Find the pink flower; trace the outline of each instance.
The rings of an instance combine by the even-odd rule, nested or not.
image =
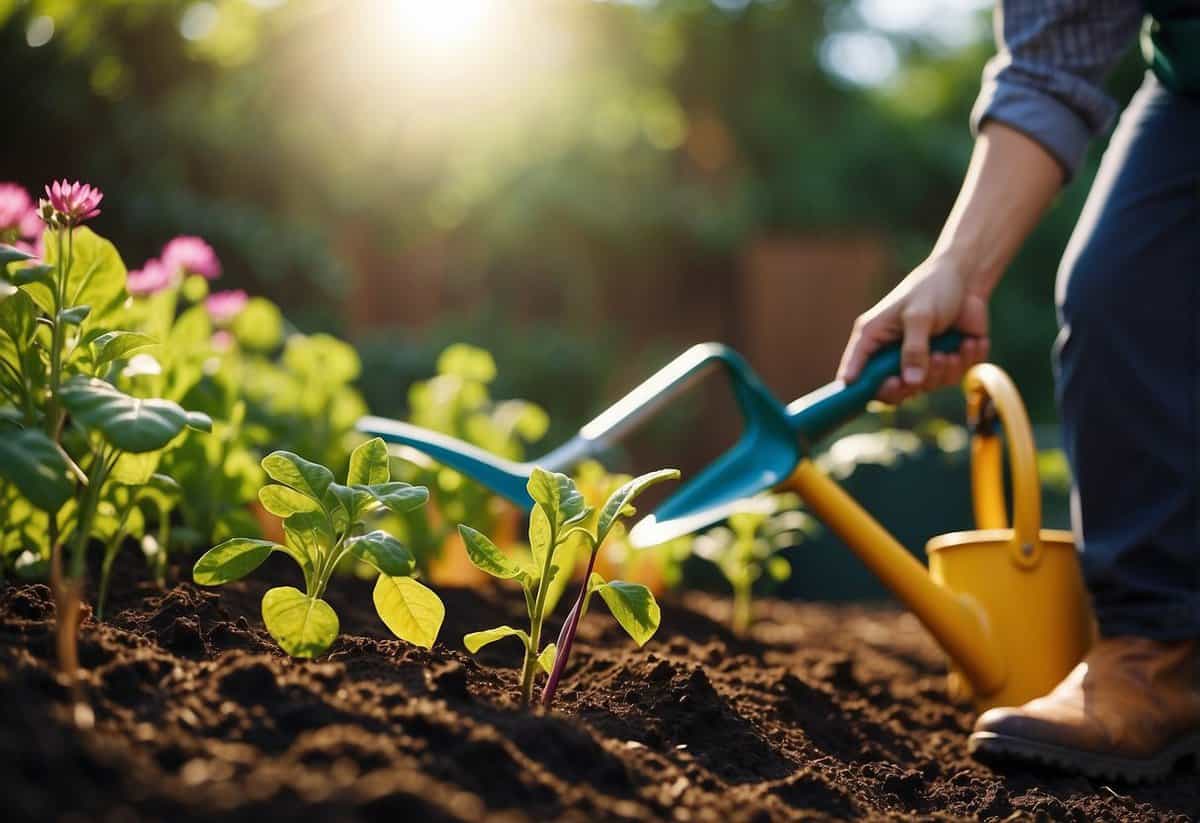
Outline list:
[[[25,231],[27,219],[32,216],[36,219],[33,202],[28,193],[23,187],[13,183],[0,183],[0,233],[7,233],[15,229],[20,237],[29,237],[34,235]]]
[[[172,284],[173,276],[171,270],[159,260],[151,259],[146,262],[141,269],[129,271],[127,275],[126,289],[131,295],[139,297],[147,296],[167,288]]]
[[[224,326],[229,324],[245,306],[248,300],[247,292],[241,290],[227,290],[213,293],[206,298],[205,306],[214,324]]]
[[[19,232],[21,236],[35,241],[40,245],[43,232],[44,224],[36,209],[31,207],[30,210],[21,221],[19,228]]]
[[[227,330],[223,329],[218,329],[211,336],[210,343],[215,352],[224,353],[231,351],[234,345],[235,341],[234,335]]]
[[[221,264],[212,247],[199,237],[193,236],[178,236],[167,243],[162,252],[161,259],[168,269],[179,270],[189,274],[197,274],[209,280],[216,280],[221,275]]]
[[[61,225],[69,227],[77,225],[100,214],[99,205],[104,195],[89,184],[71,183],[64,179],[46,186],[45,191],[49,201],[43,200],[41,206],[44,213],[48,204],[53,211],[52,215]]]

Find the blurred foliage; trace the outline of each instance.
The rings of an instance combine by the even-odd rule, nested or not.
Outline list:
[[[542,440],[550,423],[546,411],[531,402],[515,399],[493,401],[489,387],[497,375],[496,363],[489,351],[463,343],[448,346],[437,358],[437,373],[433,377],[413,383],[409,391],[407,422],[460,439],[512,460],[523,460],[526,445]],[[396,533],[414,553],[418,566],[424,571],[442,557],[448,540],[457,545],[457,524],[470,523],[489,534],[496,534],[496,524],[509,513],[509,507],[483,487],[461,473],[438,464],[411,448],[397,449],[396,478],[430,489],[432,514],[424,509],[390,517],[388,528]],[[506,545],[513,541],[502,537],[497,540]]]
[[[489,306],[501,317],[516,304],[551,306],[563,329],[592,329],[599,285],[608,273],[696,263],[730,271],[746,242],[764,234],[868,229],[890,240],[896,278],[927,251],[953,199],[971,146],[966,121],[991,44],[984,10],[964,37],[949,43],[928,31],[873,31],[860,0],[814,2],[675,0],[629,3],[582,0],[503,0],[472,37],[442,44],[416,23],[444,4],[370,0],[0,0],[0,70],[14,111],[0,137],[6,173],[31,184],[65,171],[99,182],[111,196],[100,222],[113,235],[138,239],[128,251],[145,255],[182,226],[211,239],[248,289],[272,297],[309,328],[343,332],[336,304],[361,261],[397,260],[431,242],[450,248],[448,283],[459,294],[487,284]],[[994,300],[994,352],[1026,392],[1035,420],[1054,415],[1047,354],[1054,331],[1053,272],[1095,166],[1095,155],[1018,259]],[[831,71],[823,56],[833,37],[864,32],[887,41],[897,69],[879,86],[856,86]],[[1130,58],[1112,80],[1114,94],[1127,98],[1140,71]],[[569,429],[584,411],[552,415]],[[473,330],[486,330],[487,317],[475,316]]]

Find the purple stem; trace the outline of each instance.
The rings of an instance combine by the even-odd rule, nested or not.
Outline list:
[[[555,663],[544,687],[541,700],[543,707],[549,707],[552,701],[562,673],[565,668],[577,630],[591,575],[598,552],[594,549],[590,555],[588,564],[578,596],[561,629],[556,645]]]

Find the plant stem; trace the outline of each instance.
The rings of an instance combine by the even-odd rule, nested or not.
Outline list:
[[[734,592],[732,622],[732,629],[736,635],[744,635],[749,630],[753,617],[751,593],[752,584],[746,583],[734,584]]]
[[[528,705],[533,699],[533,683],[536,672],[544,614],[544,608],[549,586],[550,569],[557,544],[557,522],[552,522],[550,526],[550,537],[533,611],[531,615],[530,642],[527,647],[523,665],[521,688],[522,705]]]
[[[552,702],[559,681],[567,663],[587,596],[590,579],[598,552],[598,546],[594,546],[590,554],[587,568],[576,600],[560,632],[556,647],[555,662],[544,688],[541,701],[543,706],[548,708]]]

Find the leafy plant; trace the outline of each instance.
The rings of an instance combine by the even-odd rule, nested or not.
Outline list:
[[[409,420],[416,425],[453,436],[510,459],[522,460],[525,445],[543,438],[549,423],[546,413],[535,404],[517,399],[494,401],[488,388],[497,376],[496,364],[490,353],[478,347],[460,343],[447,347],[437,358],[437,375],[426,381],[414,383],[409,392]],[[403,468],[407,481],[427,485],[431,490],[439,517],[409,516],[396,527],[405,534],[416,555],[419,566],[424,569],[441,554],[448,537],[454,535],[454,523],[473,522],[487,532],[493,532],[501,509],[496,498],[489,490],[458,472],[415,456]]]
[[[71,678],[78,667],[76,644],[88,550],[97,539],[106,544],[105,582],[114,549],[130,530],[134,504],[141,500],[161,457],[188,427],[206,431],[212,427],[207,415],[186,410],[170,398],[137,395],[121,387],[129,362],[158,341],[126,326],[127,272],[114,246],[80,224],[96,215],[102,195],[90,186],[61,182],[49,186],[34,215],[47,227],[39,240],[43,250],[0,245],[0,487],[0,501],[4,502],[5,549],[25,570],[39,569],[46,558],[57,607],[57,644],[60,666]]]
[[[216,586],[240,579],[257,569],[276,550],[296,560],[303,574],[305,591],[286,585],[269,589],[262,599],[262,616],[268,631],[289,655],[308,659],[326,651],[340,633],[338,615],[323,597],[333,572],[344,558],[352,557],[378,571],[374,594],[375,609],[387,627],[400,638],[429,649],[435,641],[446,611],[438,595],[410,576],[415,568],[414,558],[407,548],[384,530],[368,530],[367,519],[383,509],[400,515],[422,506],[429,499],[426,488],[391,481],[387,447],[379,437],[358,446],[351,454],[346,484],[337,484],[330,469],[286,451],[275,451],[262,460],[262,468],[275,483],[260,488],[259,498],[266,510],[283,519],[284,543],[235,536],[212,548],[195,563],[193,577],[198,584]]]
[[[795,545],[815,529],[815,520],[796,508],[800,502],[794,494],[763,495],[751,501],[749,510],[731,514],[726,524],[710,530],[693,541],[693,553],[715,564],[733,589],[732,629],[739,634],[744,634],[753,622],[752,596],[755,583],[765,576],[777,582],[785,581],[791,574],[790,563],[777,552]]]
[[[530,623],[528,632],[507,625],[468,634],[462,640],[472,654],[488,644],[507,637],[517,637],[525,649],[521,678],[521,700],[527,704],[532,700],[535,674],[540,666],[549,676],[542,703],[549,704],[570,652],[578,622],[586,610],[591,595],[598,592],[620,624],[641,647],[655,632],[659,622],[659,607],[647,586],[615,580],[607,582],[593,572],[597,552],[620,517],[630,511],[633,499],[652,484],[680,476],[677,470],[664,470],[633,479],[615,491],[600,510],[589,509],[573,480],[565,475],[535,468],[526,487],[536,504],[530,516],[529,539],[532,556],[515,558],[505,554],[484,534],[463,524],[459,528],[472,563],[495,578],[517,580],[524,592]],[[575,566],[576,554],[567,547],[579,540],[589,552],[587,568],[578,598],[556,642],[542,646],[541,637],[545,618],[551,613]]]

